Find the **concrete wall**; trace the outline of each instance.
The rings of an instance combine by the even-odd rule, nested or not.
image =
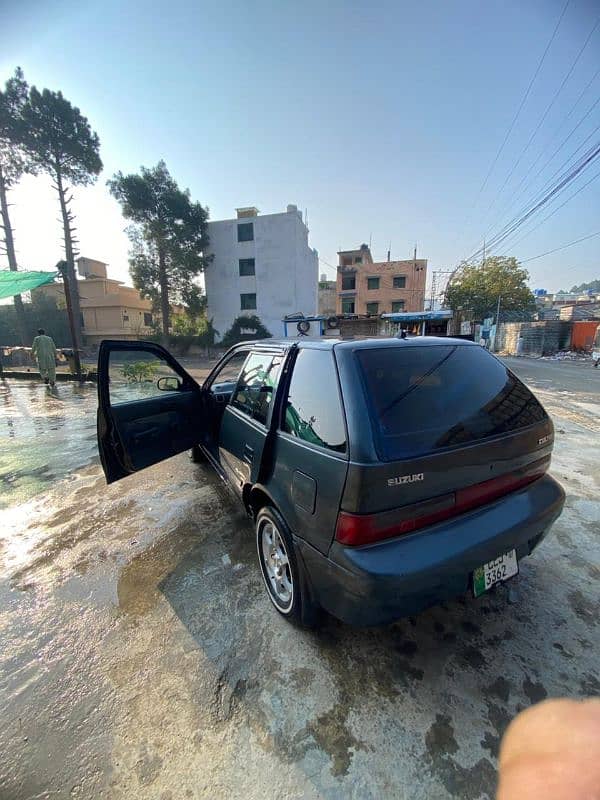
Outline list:
[[[78,273],[82,277],[87,277],[93,275],[93,276],[107,278],[107,269],[108,265],[104,262],[99,261],[95,259],[91,259],[86,257],[81,257],[76,260]]]
[[[495,340],[494,347],[495,351],[516,356],[519,337],[523,339],[522,348],[518,354],[522,355],[537,356],[550,355],[560,350],[568,349],[570,344],[571,328],[571,323],[557,320],[548,320],[539,322],[528,322],[506,323],[500,324]]]
[[[208,253],[215,256],[204,274],[209,316],[222,337],[237,316],[243,313],[250,315],[257,314],[274,337],[283,336],[283,317],[298,311],[309,316],[317,312],[318,254],[308,246],[308,231],[297,209],[284,213],[210,222],[209,227],[210,246]],[[237,225],[250,222],[254,224],[254,241],[237,242]],[[255,258],[255,276],[239,276],[239,259]],[[257,310],[241,311],[241,293],[256,293]]]
[[[320,281],[318,289],[318,314],[330,316],[336,314],[336,301],[337,295],[336,286],[336,282],[327,280],[328,281]]]

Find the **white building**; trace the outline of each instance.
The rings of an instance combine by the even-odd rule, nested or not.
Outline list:
[[[309,316],[317,311],[318,252],[308,246],[308,230],[296,205],[288,205],[286,213],[259,215],[257,208],[237,208],[237,219],[208,222],[210,244],[208,253],[214,256],[204,275],[208,307],[207,314],[222,337],[239,314],[257,315],[274,337],[283,336],[282,318],[297,311]]]

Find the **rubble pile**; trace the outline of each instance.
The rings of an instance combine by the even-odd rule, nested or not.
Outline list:
[[[546,356],[542,356],[542,360],[563,361],[585,361],[591,359],[591,354],[577,351],[560,351],[552,355]]]

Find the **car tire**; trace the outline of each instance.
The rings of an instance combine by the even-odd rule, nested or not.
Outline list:
[[[207,463],[207,459],[199,445],[194,445],[190,452],[190,458],[193,463]]]
[[[319,618],[319,608],[312,598],[306,577],[297,557],[291,533],[281,514],[272,506],[264,506],[257,514],[255,526],[258,561],[267,593],[276,610],[287,620],[309,627],[315,627]]]

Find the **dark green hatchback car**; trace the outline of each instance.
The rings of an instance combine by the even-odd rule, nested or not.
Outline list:
[[[532,553],[561,512],[565,493],[548,472],[553,444],[553,423],[529,389],[497,359],[479,346],[466,341],[426,337],[410,339],[332,340],[266,340],[234,346],[218,363],[201,387],[163,347],[147,342],[104,341],[100,348],[98,372],[98,442],[103,469],[109,483],[190,448],[195,460],[207,461],[237,494],[255,523],[258,562],[270,600],[283,616],[311,624],[321,608],[349,623],[360,625],[384,624],[466,591],[478,596],[494,585],[517,574],[520,560]]]

